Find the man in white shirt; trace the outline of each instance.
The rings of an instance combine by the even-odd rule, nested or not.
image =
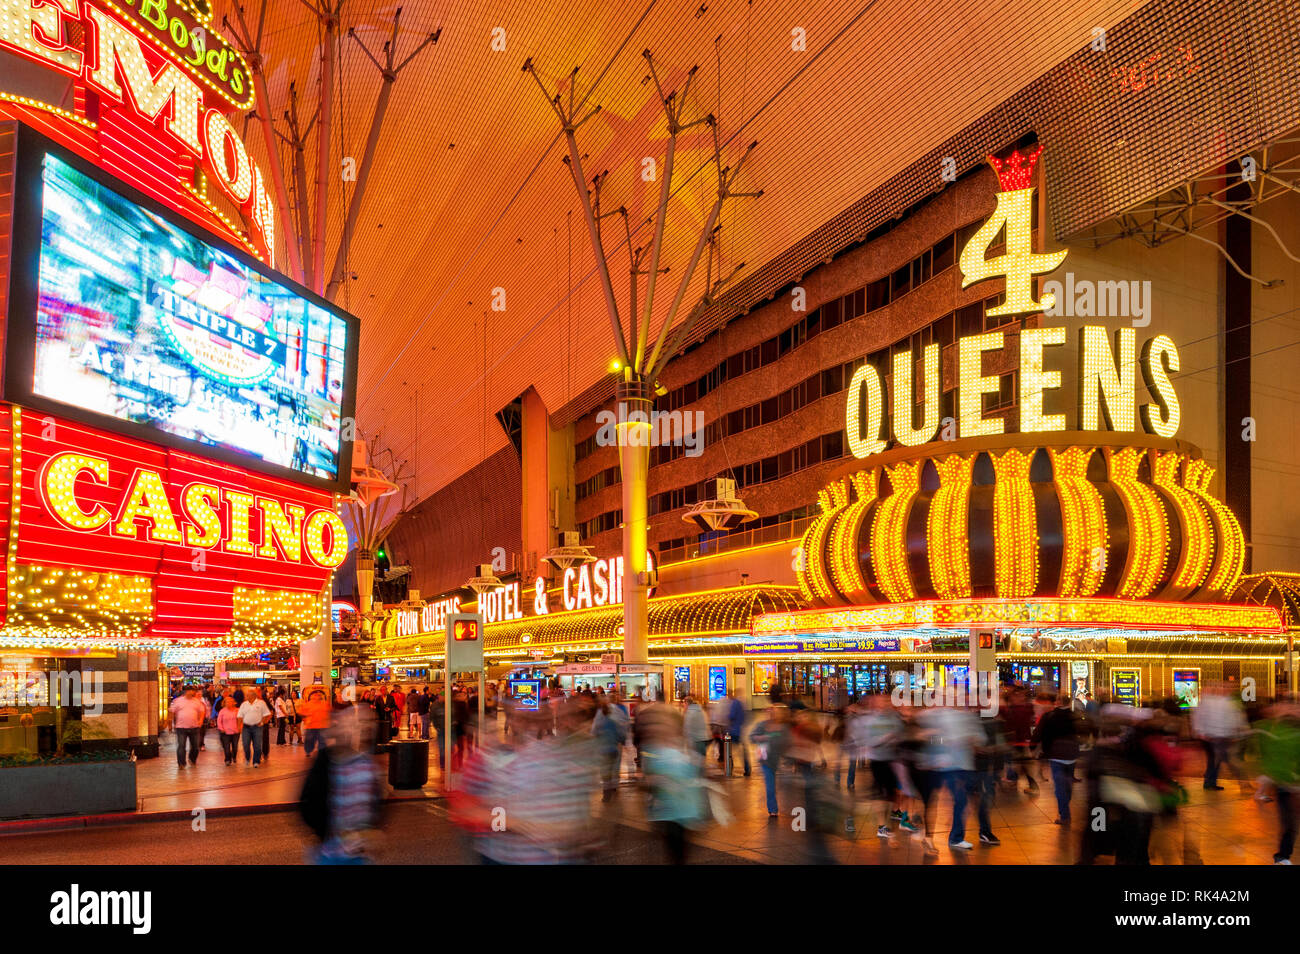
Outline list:
[[[1236,758],[1237,744],[1249,733],[1249,725],[1242,706],[1226,687],[1209,686],[1200,699],[1200,705],[1192,710],[1191,725],[1193,733],[1201,739],[1206,751],[1206,770],[1202,787],[1209,790],[1223,790],[1218,783],[1219,770],[1225,765],[1232,771],[1244,789],[1248,787],[1245,775]]]
[[[262,728],[272,717],[271,711],[256,689],[251,689],[238,710],[238,716],[244,756],[246,763],[250,761],[250,746],[252,767],[259,767],[262,759]]]
[[[202,699],[198,697],[196,687],[186,686],[182,695],[177,697],[170,705],[173,726],[177,739],[177,747],[176,751],[178,767],[184,768],[186,764],[186,750],[188,745],[189,753],[189,764],[197,764],[200,730],[209,713]]]

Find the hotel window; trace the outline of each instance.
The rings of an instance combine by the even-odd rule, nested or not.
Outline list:
[[[912,263],[908,262],[892,274],[890,282],[890,291],[891,299],[900,297],[910,291],[912,287]]]
[[[955,238],[951,235],[941,240],[933,248],[932,274],[940,274],[955,263]]]
[[[890,304],[890,281],[889,276],[868,284],[864,289],[865,301],[865,308],[864,313],[869,313]]]

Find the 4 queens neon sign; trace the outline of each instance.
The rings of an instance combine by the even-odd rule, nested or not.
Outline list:
[[[71,451],[56,454],[44,462],[36,483],[46,509],[64,528],[85,533],[107,533],[117,538],[222,551],[243,556],[310,564],[332,570],[343,562],[348,550],[347,529],[333,509],[318,507],[309,514],[303,505],[194,480],[180,488],[174,504],[162,475],[144,466],[135,468],[114,511],[99,501],[109,485],[110,465],[109,458]],[[91,493],[79,492],[89,485],[97,491],[91,500]],[[254,539],[253,519],[260,525],[260,533]]]
[[[170,60],[155,75],[146,58],[138,20],[142,15],[154,25],[166,14],[166,3],[143,2],[142,13],[129,14],[109,0],[104,5],[130,19],[131,25],[86,0],[0,0],[0,50],[16,53],[45,66],[82,79],[93,90],[115,102],[126,104],[150,121],[157,121],[167,112],[164,129],[207,168],[218,187],[251,220],[254,244],[268,264],[274,264],[274,209],[261,172],[226,115],[219,109],[205,109],[203,89],[175,52],[163,47]],[[200,73],[205,85],[225,98],[227,106],[250,107],[253,99],[232,101],[229,92]],[[86,29],[85,48],[65,43],[71,25],[79,20]],[[204,54],[205,69],[222,69],[228,60]],[[185,43],[192,46],[193,32],[186,27]],[[236,72],[244,84],[246,64]],[[155,38],[150,47],[163,46]],[[170,34],[173,19],[166,20]]]

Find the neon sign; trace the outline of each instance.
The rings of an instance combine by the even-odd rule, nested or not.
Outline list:
[[[105,506],[103,491],[110,488],[110,459],[71,450],[51,455],[39,472],[37,484],[44,507],[62,526],[70,530],[207,550],[217,549],[244,556],[302,564],[304,550],[314,565],[333,569],[342,563],[348,549],[347,530],[334,510],[321,507],[308,514],[305,506],[204,481],[192,481],[170,493],[162,473],[147,467],[135,467],[115,508]],[[254,518],[261,528],[256,540],[252,532]]]
[[[1067,250],[1037,255],[1032,249],[1033,169],[1043,149],[1039,147],[1023,156],[1017,150],[1005,161],[989,156],[1002,186],[994,212],[961,251],[959,265],[963,275],[963,288],[994,277],[1006,277],[1005,303],[987,310],[988,316],[1011,315],[1051,309],[1055,306],[1055,296],[1045,293],[1041,302],[1033,299],[1033,275],[1051,273],[1065,260]],[[1005,253],[992,259],[986,258],[986,253],[1005,228]]]
[[[203,49],[201,81],[224,98],[223,109],[252,107],[252,91],[242,98],[235,88],[246,83],[247,64],[214,33],[168,13],[166,0],[142,0],[139,14],[128,13],[107,0],[104,5],[131,21],[132,26],[85,0],[0,0],[0,48],[83,80],[90,89],[154,122],[162,121],[162,128],[191,155],[200,160],[218,187],[249,219],[259,255],[272,265],[275,245],[274,208],[261,172],[222,109],[205,108],[203,90],[190,72],[198,68],[198,50]],[[73,25],[80,24],[87,36],[86,49],[63,42]],[[151,37],[147,48],[167,60],[157,72],[149,65],[141,32]],[[162,23],[172,46],[158,39]],[[193,50],[193,60],[182,56],[175,47]],[[64,112],[57,104],[48,104],[57,111]],[[223,81],[222,71],[231,70]],[[210,40],[217,48],[207,49]]]
[[[1140,353],[1136,350],[1136,334],[1133,328],[1120,328],[1113,335],[1103,326],[1085,326],[1078,331],[1079,367],[1077,405],[1078,429],[1088,431],[1134,432],[1137,428],[1164,438],[1176,435],[1182,411],[1169,374],[1180,368],[1178,349],[1168,336],[1160,335],[1146,341]],[[1062,372],[1045,367],[1044,350],[1067,343],[1065,328],[1040,328],[1020,330],[1019,432],[1026,433],[1066,431],[1066,414],[1045,412],[1044,393],[1062,388]],[[961,337],[957,342],[957,436],[963,438],[1003,433],[1007,426],[1004,418],[983,416],[982,395],[997,391],[998,378],[982,374],[983,353],[1003,350],[1006,340],[1003,331]],[[912,358],[907,352],[896,356],[891,397],[893,437],[901,444],[914,447],[932,441],[939,433],[938,397],[942,379],[938,344],[925,348],[923,387],[927,409],[921,427],[913,427]],[[888,445],[884,435],[885,388],[878,370],[865,364],[851,378],[846,401],[846,424],[850,452],[859,459],[883,452]],[[1139,366],[1152,402],[1137,406],[1136,373]]]
[[[622,592],[623,558],[619,556],[597,560],[591,563],[568,568],[564,571],[561,590],[565,610],[587,609],[621,604],[623,600]],[[654,570],[653,555],[647,551],[647,570]]]
[[[936,342],[925,346],[918,360],[909,350],[892,356],[890,394],[886,394],[881,370],[867,364],[857,369],[850,381],[845,404],[849,451],[859,460],[884,451],[889,444],[883,429],[888,405],[893,440],[904,446],[919,446],[934,440],[940,431],[940,399],[943,379],[957,378],[955,433],[947,436],[964,438],[1002,434],[1007,428],[1003,417],[984,415],[984,396],[1000,391],[1000,378],[982,373],[985,353],[1005,350],[1006,332],[993,331],[960,337],[948,353],[958,366],[943,375],[944,355]],[[1175,342],[1163,334],[1146,341],[1138,353],[1134,328],[1119,328],[1113,335],[1103,326],[1086,326],[1078,330],[1077,427],[1081,430],[1145,431],[1166,438],[1176,435],[1182,411],[1170,375],[1181,367]],[[1032,245],[1033,171],[1042,147],[1023,155],[1017,150],[1005,161],[989,157],[1002,186],[994,212],[959,253],[964,287],[999,276],[1005,279],[1005,301],[986,311],[990,317],[1055,310],[1056,294],[1044,291],[1040,301],[1033,298],[1033,277],[1055,271],[1063,262],[1068,252],[1034,253]],[[1067,344],[1067,330],[1058,326],[1019,329],[1019,433],[1066,431],[1066,414],[1046,411],[1045,394],[1063,387],[1063,374],[1045,361],[1047,350]],[[1152,401],[1138,407],[1136,385],[1138,367]],[[1001,234],[1005,234],[1005,253],[989,259],[986,254]],[[922,406],[918,425],[914,381],[919,366]]]

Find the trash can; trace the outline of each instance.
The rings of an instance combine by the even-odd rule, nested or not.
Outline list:
[[[425,740],[395,739],[387,744],[389,762],[388,767],[388,782],[395,789],[419,789],[428,782],[429,741]]]

